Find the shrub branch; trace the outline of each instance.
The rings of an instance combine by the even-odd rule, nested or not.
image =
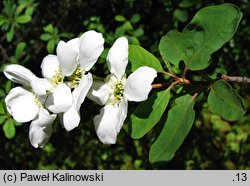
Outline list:
[[[226,81],[234,82],[243,83],[250,83],[250,78],[238,76],[229,76],[222,74],[220,78]]]

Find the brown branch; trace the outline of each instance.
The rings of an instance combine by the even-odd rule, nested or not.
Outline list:
[[[157,84],[152,84],[152,88],[158,88],[165,87],[169,86],[169,83],[159,83]]]
[[[192,100],[196,99],[196,97],[200,94],[197,92],[192,96]]]
[[[226,81],[234,82],[243,83],[250,83],[250,78],[238,76],[229,76],[222,74],[220,78]]]

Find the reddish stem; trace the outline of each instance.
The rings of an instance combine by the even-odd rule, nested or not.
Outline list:
[[[171,73],[164,71],[160,71],[160,73],[163,73],[167,75],[176,79],[177,78],[179,78],[177,76]]]
[[[192,100],[193,100],[198,96],[198,92],[197,92],[192,96]]]
[[[156,84],[152,84],[152,88],[160,88],[169,86],[169,83],[160,83]]]

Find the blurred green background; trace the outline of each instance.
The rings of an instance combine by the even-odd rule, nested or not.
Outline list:
[[[129,44],[139,44],[160,58],[158,51],[158,44],[162,36],[172,29],[182,30],[200,8],[210,5],[228,2],[239,6],[244,15],[237,32],[233,39],[212,56],[212,65],[205,72],[215,77],[220,72],[230,75],[250,76],[250,2],[246,0],[231,1],[217,0],[212,1],[204,0],[122,0],[98,0],[85,1],[81,0],[42,1],[34,0],[5,0],[0,2],[0,98],[0,169],[7,169],[250,169],[250,117],[249,112],[237,122],[229,122],[212,113],[207,106],[205,97],[201,99],[199,103],[195,105],[196,115],[196,120],[189,134],[171,162],[151,165],[148,160],[149,149],[154,139],[154,135],[157,130],[153,130],[140,140],[133,140],[127,132],[128,122],[125,123],[117,139],[117,144],[108,146],[99,142],[94,129],[92,119],[99,111],[100,107],[87,99],[81,107],[82,122],[79,127],[68,133],[62,128],[58,119],[53,125],[53,134],[48,144],[42,149],[35,149],[30,145],[28,137],[29,123],[20,124],[14,121],[6,111],[4,100],[5,96],[14,85],[6,79],[2,72],[5,65],[13,63],[18,63],[30,69],[37,75],[41,77],[40,66],[43,57],[50,53],[55,53],[56,44],[61,40],[68,40],[88,30],[93,29],[104,34],[106,49],[91,72],[103,77],[108,74],[105,57],[109,48],[116,38],[125,35],[129,40]],[[242,84],[231,84],[238,91],[244,100],[248,111],[250,107],[250,86]],[[137,104],[131,103],[129,107],[131,113]]]

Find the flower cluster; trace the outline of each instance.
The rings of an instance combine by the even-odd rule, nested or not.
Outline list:
[[[100,114],[94,117],[94,124],[98,138],[105,144],[115,144],[117,136],[127,116],[128,101],[141,101],[146,100],[151,89],[151,84],[157,75],[156,71],[149,67],[144,66],[139,68],[127,77],[125,73],[126,67],[128,63],[128,40],[124,37],[118,38],[109,51],[107,57],[107,64],[111,74],[106,77],[104,81],[97,80],[93,80],[90,70],[96,62],[104,49],[104,39],[101,33],[92,30],[86,32],[79,38],[74,38],[67,42],[61,41],[57,44],[56,55],[47,55],[42,62],[41,67],[43,78],[37,77],[29,70],[17,64],[13,64],[5,67],[4,72],[5,76],[12,81],[21,85],[12,89],[6,97],[5,101],[8,112],[12,115],[15,120],[19,122],[27,122],[31,121],[29,132],[29,137],[31,144],[35,147],[43,147],[48,141],[52,133],[52,125],[58,114],[62,125],[68,132],[78,126],[80,122],[80,107],[86,97],[101,105],[104,105],[100,112]]]

